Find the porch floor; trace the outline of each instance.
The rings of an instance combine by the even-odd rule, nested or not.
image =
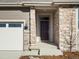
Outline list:
[[[62,53],[58,48],[57,50],[57,46],[49,42],[40,42],[42,43],[38,43],[38,45],[40,49],[40,55],[62,55]]]
[[[47,42],[41,42],[37,43],[37,45],[40,50],[40,55],[63,55],[62,51],[58,49],[57,50],[57,46],[51,43]],[[25,54],[23,55],[38,55],[38,50],[34,50],[30,51],[25,51]]]

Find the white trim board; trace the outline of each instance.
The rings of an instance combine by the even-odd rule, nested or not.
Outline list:
[[[25,26],[25,20],[21,19],[21,20],[10,19],[12,20],[4,19],[0,19],[0,22],[23,22]]]
[[[76,40],[77,45],[76,46],[76,50],[79,51],[79,47],[78,49],[79,45],[78,40],[79,42],[78,37],[79,30],[78,27],[78,15],[79,11],[78,10],[79,8],[76,8],[76,37],[77,35]]]

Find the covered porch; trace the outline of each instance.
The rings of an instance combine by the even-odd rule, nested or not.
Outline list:
[[[34,26],[36,31],[35,34],[36,32],[35,36],[36,34],[36,41],[35,39],[36,43],[37,44],[41,42],[44,42],[47,44],[49,44],[45,42],[46,41],[48,41],[50,45],[50,43],[51,43],[55,45],[56,45],[56,47],[63,51],[67,49],[69,48],[65,48],[63,47],[67,45],[62,42],[65,42],[64,37],[66,36],[63,37],[64,34],[62,33],[65,31],[70,31],[68,29],[70,28],[66,27],[71,25],[69,25],[70,23],[70,19],[73,19],[73,20],[74,26],[73,27],[76,25],[74,22],[76,22],[74,19],[76,19],[76,14],[75,16],[76,12],[75,14],[76,10],[77,9],[73,8],[75,6],[67,5],[66,8],[64,4],[63,6],[61,5],[56,5],[52,6],[40,6],[34,7],[33,11],[34,10],[35,11],[31,13],[34,13],[33,16],[35,15],[35,23],[32,23],[36,25]],[[74,32],[75,32],[75,28],[74,27]]]
[[[28,54],[27,52],[29,51],[26,51],[27,56],[28,55],[30,54],[35,55],[39,53],[36,53],[39,51],[37,49],[41,50],[40,51],[40,55],[62,55],[62,52],[59,48],[58,50],[59,46],[59,15],[58,10],[59,10],[56,6],[52,7],[47,6],[49,7],[45,6],[38,6],[40,7],[35,7],[33,8],[32,6],[31,10],[30,14],[31,12],[31,21],[30,19],[31,23],[31,47],[30,48],[31,50]],[[36,52],[32,53],[32,52],[36,50],[37,52],[35,53]]]
[[[36,40],[34,39],[36,43],[36,45],[35,46],[31,46],[32,49],[35,48],[33,49],[37,48],[35,49],[39,48],[40,50],[40,55],[57,55],[57,54],[61,55],[62,54],[61,50],[57,49],[59,48],[59,14],[58,10],[59,10],[56,6],[52,7],[43,6],[41,7],[35,7],[31,9],[32,13],[31,11],[31,18],[33,18],[31,21],[31,32],[32,30],[31,34],[32,33],[31,37],[35,35],[36,35]],[[33,38],[31,38],[32,42],[31,40],[32,44],[34,42],[33,39]]]
[[[46,7],[48,6],[44,7],[46,6],[42,7],[36,7],[35,11],[36,9],[36,41],[37,43],[42,42],[44,42],[48,44],[47,42],[49,42],[50,45],[51,43],[57,46],[58,49],[59,45],[59,15],[58,10],[56,6],[52,7]]]

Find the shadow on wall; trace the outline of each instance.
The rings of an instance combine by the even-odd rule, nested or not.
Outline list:
[[[7,10],[5,11],[10,10],[21,10],[23,12],[30,12],[30,8],[28,7],[0,7],[0,10]]]

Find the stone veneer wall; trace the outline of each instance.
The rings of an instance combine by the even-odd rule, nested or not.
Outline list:
[[[31,8],[30,10],[30,14],[29,15],[31,16],[27,16],[31,18],[26,20],[27,23],[26,23],[28,27],[28,30],[24,30],[24,50],[28,50],[26,49],[31,48],[29,49],[37,47],[36,46],[36,12],[34,8]],[[30,27],[30,28],[29,29],[29,27]]]
[[[28,28],[25,30],[24,31],[24,50],[28,50],[28,48],[32,49],[30,48],[35,48],[36,46],[36,13],[35,9],[31,8],[33,9],[30,9],[30,11],[28,15],[26,15],[27,18],[25,22]],[[30,15],[30,16],[29,17],[29,15]],[[30,27],[30,28],[29,29],[29,27]],[[29,41],[30,41],[30,42],[29,43]]]
[[[68,47],[70,46],[67,43],[66,40],[69,42],[70,39],[70,35],[69,33],[71,29],[70,27],[71,26],[70,24],[71,24],[71,20],[72,20],[72,30],[74,31],[72,33],[73,33],[72,36],[74,39],[76,35],[76,9],[75,8],[59,8],[59,39],[60,41],[59,41],[60,43],[59,46],[61,50],[63,50],[66,51],[70,49]],[[76,45],[72,48],[72,51],[75,51],[76,50]],[[74,44],[76,44],[76,42],[74,41]],[[65,39],[67,39],[65,40]]]
[[[30,20],[31,26],[30,24],[31,32],[31,45],[33,45],[33,47],[36,43],[36,10],[33,8],[31,8],[30,13],[30,18],[31,22]]]
[[[33,8],[30,9],[30,14],[29,15],[31,16],[27,16],[31,18],[27,19],[27,20],[26,23],[27,21],[28,30],[24,30],[24,50],[27,50],[29,47],[31,49],[36,48],[36,10]],[[29,29],[29,27],[30,27],[30,28]]]
[[[54,14],[53,25],[53,31],[54,29],[53,33],[54,37],[53,35],[54,39],[54,43],[57,45],[59,45],[59,11],[57,9]]]
[[[27,18],[25,22],[25,24],[27,27],[28,28],[24,30],[24,37],[23,44],[24,42],[23,46],[24,44],[24,50],[28,50],[29,46],[29,34],[30,36],[29,32],[30,34],[29,25],[29,19],[30,15],[29,17],[29,11],[27,17]]]

